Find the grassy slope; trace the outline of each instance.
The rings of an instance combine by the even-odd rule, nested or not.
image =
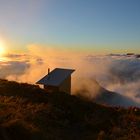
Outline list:
[[[140,110],[117,108],[113,108],[105,106],[100,105],[86,101],[75,96],[71,96],[67,94],[63,93],[59,93],[47,94],[45,90],[43,90],[36,86],[27,84],[20,84],[15,82],[11,82],[4,80],[0,80],[0,140],[62,140],[100,140],[104,139],[109,140],[113,139],[118,140],[140,140]]]

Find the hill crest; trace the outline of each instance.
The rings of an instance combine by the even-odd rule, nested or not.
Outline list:
[[[63,93],[59,93],[47,94],[45,90],[41,89],[37,86],[23,83],[11,82],[13,81],[0,80],[0,135],[0,140],[28,140],[63,140],[68,139],[66,140],[79,139],[83,140],[104,139],[128,139],[128,140],[132,138],[136,140],[140,138],[140,130],[139,126],[140,120],[140,109],[136,108],[125,109],[118,107],[110,107],[101,105],[88,101],[81,99],[81,98]]]

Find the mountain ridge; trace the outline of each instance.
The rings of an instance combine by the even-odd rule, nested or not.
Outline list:
[[[49,94],[44,90],[35,85],[31,85],[24,83],[19,83],[11,81],[4,80],[0,80],[0,139],[3,140],[40,140],[73,140],[71,139],[79,140],[91,140],[95,139],[100,140],[114,140],[112,139],[120,140],[125,139],[129,140],[133,138],[134,140],[138,140],[140,137],[140,108],[131,108],[127,109],[119,107],[111,107],[104,105],[97,104],[90,101],[84,100],[74,95],[70,95],[65,93],[55,93]]]
[[[126,96],[124,96],[121,94],[116,92],[110,91],[101,86],[95,79],[92,79],[90,82],[90,87],[93,87],[94,88],[88,89],[89,87],[87,86],[81,86],[80,90],[79,90],[75,93],[82,97],[87,99],[88,100],[101,104],[109,105],[110,106],[115,106],[113,107],[117,106],[128,107],[135,106],[140,107],[140,103],[138,103],[132,99]],[[93,89],[97,91],[95,92],[92,90],[91,89]]]

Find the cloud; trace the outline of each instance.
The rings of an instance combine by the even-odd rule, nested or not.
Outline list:
[[[140,61],[139,57],[135,57],[138,56],[134,54],[128,55],[130,54],[122,54],[100,55],[86,55],[83,51],[83,53],[72,50],[72,51],[66,49],[49,46],[45,46],[36,44],[32,44],[27,46],[28,52],[27,54],[11,54],[6,56],[7,61],[0,61],[0,68],[1,72],[0,77],[2,78],[6,78],[10,80],[15,80],[20,82],[24,82],[33,83],[33,84],[45,75],[47,74],[47,69],[49,68],[53,69],[57,67],[68,68],[76,69],[72,77],[72,93],[74,94],[81,90],[85,89],[89,91],[83,93],[90,97],[95,97],[99,92],[97,84],[93,82],[95,78],[101,86],[107,89],[121,94],[125,96],[129,97],[137,102],[140,102],[140,65]]]
[[[29,68],[29,64],[26,62],[11,61],[6,62],[0,63],[0,72],[1,70],[0,74],[0,78],[6,78],[6,77],[11,75],[15,75],[16,77],[22,75],[26,70],[27,69]]]

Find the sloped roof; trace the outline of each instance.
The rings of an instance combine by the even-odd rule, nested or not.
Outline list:
[[[36,84],[40,84],[54,86],[59,86],[66,78],[72,74],[75,70],[71,69],[64,69],[60,68],[56,68],[47,75],[41,79],[37,82],[36,83]]]

